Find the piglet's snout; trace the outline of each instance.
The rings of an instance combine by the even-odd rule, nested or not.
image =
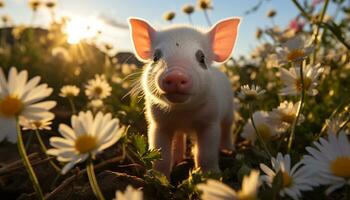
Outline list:
[[[181,70],[177,69],[173,69],[165,73],[160,82],[160,87],[165,93],[170,94],[174,93],[185,94],[189,94],[192,87],[192,81],[190,77],[186,73]]]

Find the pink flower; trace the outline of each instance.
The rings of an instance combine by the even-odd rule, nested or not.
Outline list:
[[[323,0],[313,0],[311,6],[312,7],[314,8],[315,7],[319,4],[323,2]]]
[[[299,17],[298,15],[295,19],[291,20],[289,24],[289,28],[294,30],[297,33],[302,31],[305,24],[306,23],[302,21],[301,22]]]

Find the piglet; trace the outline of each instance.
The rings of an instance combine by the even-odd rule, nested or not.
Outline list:
[[[154,163],[154,168],[162,172],[169,177],[172,166],[183,159],[185,148],[185,134],[195,138],[195,165],[205,171],[219,172],[218,159],[220,148],[233,149],[232,123],[233,119],[233,94],[229,80],[222,72],[211,66],[213,62],[223,63],[231,56],[237,37],[240,19],[235,17],[226,19],[219,22],[208,31],[203,31],[187,26],[175,26],[162,30],[156,30],[147,21],[137,18],[130,18],[129,23],[135,54],[139,60],[148,63],[143,71],[141,83],[145,98],[146,117],[148,122],[148,132],[149,148],[161,148],[162,160]]]

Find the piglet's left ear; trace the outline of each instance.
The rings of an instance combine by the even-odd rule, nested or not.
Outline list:
[[[238,30],[241,19],[236,17],[232,18],[229,18],[221,21],[214,25],[208,33],[210,38],[212,50],[214,54],[214,61],[219,62],[223,62],[227,60],[230,56],[234,48],[236,40],[238,34]]]

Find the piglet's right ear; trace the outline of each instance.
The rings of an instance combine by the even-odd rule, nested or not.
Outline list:
[[[133,44],[136,54],[139,59],[143,61],[147,61],[151,58],[152,42],[156,34],[156,30],[144,20],[136,18],[129,18],[129,25],[133,42]]]

